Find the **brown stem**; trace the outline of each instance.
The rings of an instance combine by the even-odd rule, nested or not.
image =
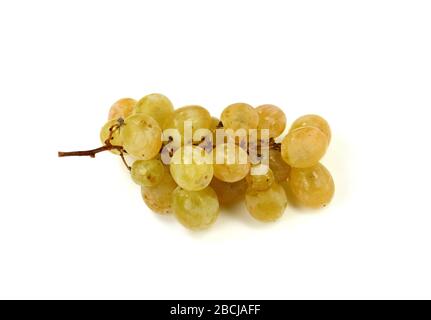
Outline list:
[[[95,155],[98,153],[111,150],[117,150],[122,154],[124,149],[120,146],[108,145],[104,145],[104,146],[94,149],[82,151],[61,152],[58,152],[58,157],[79,156],[88,156],[95,159]]]

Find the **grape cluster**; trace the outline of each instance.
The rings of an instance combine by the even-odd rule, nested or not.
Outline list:
[[[173,213],[184,226],[191,229],[202,229],[208,227],[216,221],[221,207],[228,206],[244,199],[246,207],[251,216],[260,221],[274,221],[282,216],[289,201],[296,205],[316,208],[326,206],[332,199],[334,192],[334,182],[328,170],[319,162],[325,154],[331,139],[330,125],[321,117],[316,115],[306,115],[296,120],[284,137],[287,121],[284,113],[278,106],[267,104],[255,108],[245,103],[236,103],[224,108],[220,120],[212,116],[205,108],[195,105],[175,109],[167,97],[160,94],[150,94],[138,101],[128,98],[117,101],[110,109],[108,122],[101,128],[100,139],[108,151],[121,155],[128,154],[134,161],[130,168],[132,181],[141,186],[142,199],[152,211],[163,214]],[[185,123],[189,125],[190,131],[188,135]],[[251,152],[251,146],[255,146],[255,152]]]

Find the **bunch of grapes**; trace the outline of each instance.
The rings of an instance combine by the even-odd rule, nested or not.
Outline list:
[[[224,109],[219,120],[211,115],[205,108],[195,105],[186,106],[175,110],[170,100],[162,94],[150,94],[138,101],[128,98],[117,101],[110,109],[108,122],[101,128],[100,137],[103,147],[86,151],[60,152],[58,156],[70,156],[77,155],[94,157],[96,153],[108,150],[120,156],[130,172],[132,180],[141,187],[142,199],[152,211],[162,214],[173,213],[184,226],[191,229],[205,229],[216,221],[221,207],[225,207],[245,199],[245,205],[251,216],[260,221],[274,221],[282,216],[290,200],[291,204],[315,208],[326,206],[332,199],[334,192],[334,182],[328,170],[319,162],[325,154],[331,139],[330,125],[321,117],[316,115],[306,115],[296,120],[285,135],[286,119],[283,111],[278,106],[267,104],[255,108],[245,103],[235,103]],[[134,161],[130,167],[126,160],[125,154]]]

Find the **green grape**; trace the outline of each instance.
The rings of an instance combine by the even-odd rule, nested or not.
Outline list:
[[[202,148],[193,146],[185,146],[185,147],[178,149],[174,154],[171,160],[170,167],[170,171],[173,178],[179,186],[187,190],[192,191],[202,190],[209,185],[213,177],[212,155],[207,153]]]
[[[312,115],[306,115],[299,118],[293,123],[291,128],[290,131],[292,131],[298,128],[304,127],[307,126],[315,127],[319,129],[327,136],[328,140],[328,145],[331,139],[331,130],[329,125],[327,121],[323,118],[317,115],[310,114]]]
[[[217,196],[214,190],[210,187],[197,191],[190,191],[177,187],[173,193],[173,210],[178,220],[186,227],[190,229],[203,229],[208,227],[216,221],[219,213],[219,204]]]
[[[276,183],[274,183],[270,188],[264,191],[254,191],[249,188],[246,193],[245,200],[247,209],[249,212],[255,219],[266,222],[276,220],[282,216],[287,205],[287,198],[284,190],[282,186]]]
[[[136,100],[129,98],[124,98],[115,102],[111,107],[109,111],[108,121],[109,120],[116,120],[120,118],[124,119],[131,115],[134,110],[135,106],[137,102]]]
[[[154,93],[145,96],[137,102],[135,109],[135,113],[138,114],[142,113],[147,115],[151,117],[158,122],[159,126],[162,128],[164,123],[167,118],[171,117],[174,112],[174,108],[170,100],[165,96],[161,94]]]
[[[103,145],[104,144],[105,144],[107,140],[108,140],[111,133],[110,129],[119,124],[120,123],[116,120],[109,120],[102,128],[100,132],[100,139]],[[123,127],[119,127],[113,131],[111,138],[109,142],[111,145],[118,146],[123,146],[123,141],[122,141],[120,133]],[[113,153],[116,154],[120,154],[120,151],[113,149],[115,150],[109,150]]]
[[[228,206],[235,203],[239,202],[243,199],[247,188],[247,184],[245,179],[236,182],[230,183],[222,181],[214,177],[211,182],[210,186],[214,189],[217,195],[220,205],[224,206]]]
[[[175,182],[172,178],[167,168],[165,168],[165,172],[162,179],[160,183],[156,185],[151,187],[141,186],[141,193],[144,201],[149,208],[153,211],[157,213],[164,214],[172,212],[172,197],[173,191],[177,188],[177,184]]]
[[[181,135],[184,140],[184,127],[186,120],[191,122],[192,135],[197,129],[205,129],[210,130],[212,122],[211,116],[207,110],[204,107],[192,105],[183,107],[176,110],[164,121],[163,129],[177,129]],[[191,144],[193,137],[189,137],[189,141],[183,141],[184,144]]]
[[[291,169],[289,165],[282,159],[281,152],[277,150],[271,149],[269,151],[269,166],[271,169],[277,182],[285,181],[288,177]]]
[[[281,135],[285,129],[286,125],[286,118],[284,113],[279,107],[269,104],[265,104],[267,105],[262,105],[256,108],[257,113],[258,111],[259,119],[258,130],[269,129],[269,138],[275,138]]]
[[[250,168],[250,164],[248,160],[248,155],[246,151],[237,145],[233,143],[229,143],[225,144],[221,144],[216,146],[214,153],[214,175],[220,180],[227,182],[235,182],[240,180],[246,177],[249,172]]]
[[[221,115],[221,120],[225,129],[231,129],[235,131],[239,129],[244,129],[248,131],[250,129],[257,129],[259,121],[259,116],[257,111],[253,107],[248,104],[244,103],[235,103],[225,108]]]
[[[316,165],[325,154],[328,146],[328,138],[320,129],[313,127],[301,127],[290,132],[284,139],[281,145],[281,153],[283,160],[287,162],[291,167],[302,168],[310,167]]]
[[[289,185],[292,192],[299,204],[309,207],[313,207],[314,208],[326,206],[331,200],[333,196],[335,188],[333,179],[329,171],[322,165],[319,163],[311,168],[292,168],[290,176]]]
[[[266,190],[270,188],[274,182],[275,179],[272,170],[268,168],[265,174],[252,174],[253,172],[253,167],[250,174],[246,176],[246,180],[249,188],[254,191],[262,191]]]
[[[137,114],[127,117],[120,133],[120,134],[125,150],[132,156],[142,160],[148,160],[154,158],[159,153],[162,143],[161,135],[162,133],[158,123],[152,118],[144,114]]]
[[[131,167],[131,175],[132,179],[135,183],[143,186],[150,187],[157,185],[161,182],[165,173],[165,169],[163,164],[160,160],[156,159],[149,160],[139,160],[135,161]]]

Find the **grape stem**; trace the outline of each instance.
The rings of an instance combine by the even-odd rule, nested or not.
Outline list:
[[[80,151],[58,152],[58,157],[79,156],[88,156],[95,159],[96,154],[102,152],[106,151],[115,150],[119,151],[121,159],[123,163],[130,172],[131,168],[125,159],[124,154],[126,152],[122,146],[112,145],[110,141],[112,140],[113,133],[117,130],[123,125],[124,121],[120,118],[117,125],[116,124],[109,129],[110,133],[108,138],[103,146],[95,149]]]

